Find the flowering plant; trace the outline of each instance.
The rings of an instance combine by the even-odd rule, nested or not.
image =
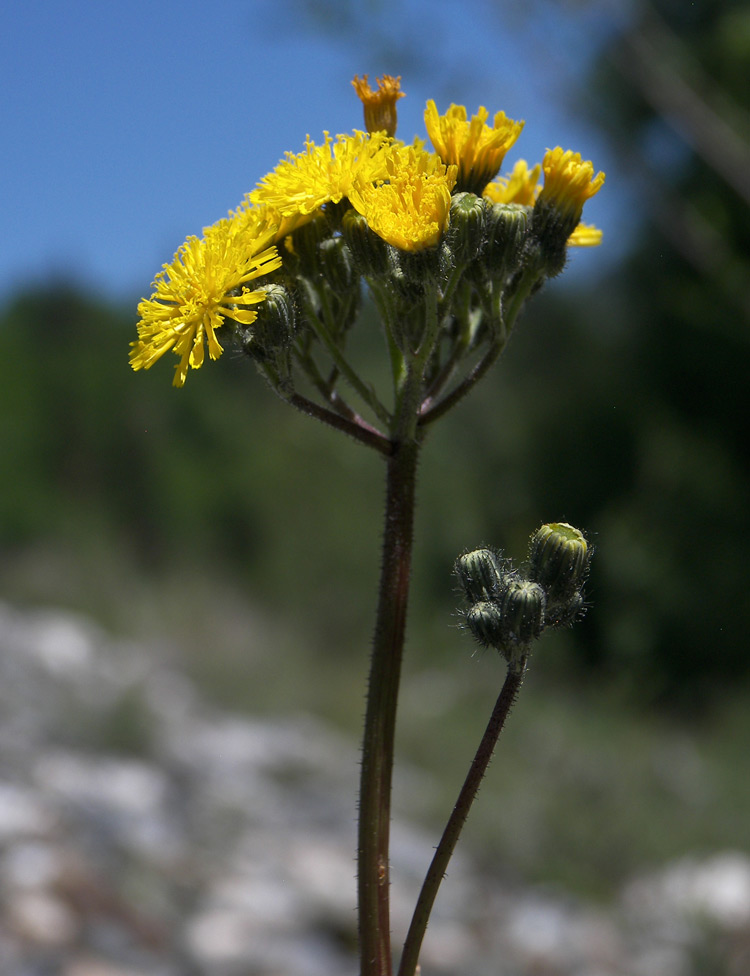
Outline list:
[[[284,401],[379,453],[385,461],[387,486],[382,561],[363,742],[359,813],[358,882],[361,976],[390,976],[392,969],[389,912],[389,825],[395,722],[408,599],[417,459],[430,425],[459,403],[498,360],[528,298],[564,267],[568,247],[598,245],[602,232],[580,222],[584,203],[601,188],[605,178],[578,154],[555,147],[533,168],[520,159],[506,177],[499,174],[524,125],[498,112],[491,123],[484,107],[468,120],[465,107],[453,105],[441,116],[433,100],[426,104],[425,125],[433,150],[417,139],[410,145],[396,139],[400,79],[385,75],[372,90],[366,76],[353,82],[364,107],[365,130],[306,143],[303,152],[288,154],[229,215],[185,242],[156,278],[153,295],[139,304],[138,339],[132,343],[130,361],[135,370],[149,368],[169,350],[178,355],[173,384],[182,387],[189,371],[219,358],[229,343],[241,348]],[[528,568],[522,574],[493,549],[478,549],[459,556],[455,569],[467,599],[466,626],[481,643],[497,648],[508,664],[505,683],[426,878],[404,946],[398,976],[413,976],[434,897],[509,709],[519,689],[531,644],[547,628],[570,623],[581,611],[590,551],[581,532],[564,523],[553,523],[534,534]],[[390,380],[387,392],[354,366],[347,352],[348,337],[359,324],[364,282],[380,316]]]

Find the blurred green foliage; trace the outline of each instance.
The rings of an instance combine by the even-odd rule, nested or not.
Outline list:
[[[600,282],[590,294],[552,287],[537,299],[499,367],[479,391],[430,435],[421,469],[411,653],[424,666],[436,642],[461,646],[452,612],[459,602],[449,573],[457,551],[488,541],[522,559],[528,534],[540,521],[566,519],[589,530],[596,548],[590,591],[594,611],[539,664],[559,680],[580,681],[584,673],[610,678],[639,698],[694,709],[710,704],[710,695],[750,674],[744,632],[749,612],[744,557],[748,504],[747,454],[741,449],[744,410],[718,394],[719,387],[745,397],[742,335],[716,334],[706,348],[704,330],[672,313],[659,322],[630,314],[617,282]],[[212,583],[230,577],[274,614],[295,622],[330,659],[362,647],[370,626],[377,570],[383,475],[381,459],[290,410],[269,392],[248,361],[231,353],[195,374],[181,392],[171,387],[168,363],[135,375],[126,363],[134,316],[59,285],[18,295],[0,316],[0,443],[6,474],[0,487],[1,570],[6,586],[20,552],[38,544],[122,550],[144,573],[159,579],[190,566]]]

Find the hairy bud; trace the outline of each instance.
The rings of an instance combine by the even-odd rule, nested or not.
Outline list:
[[[480,548],[462,554],[457,559],[455,565],[455,571],[468,602],[473,604],[482,601],[495,600],[499,595],[502,577],[502,560],[498,553],[488,548]]]
[[[351,207],[344,215],[341,222],[341,229],[343,237],[361,274],[368,276],[380,277],[388,274],[392,267],[390,246],[380,237],[371,230],[366,218]]]
[[[580,589],[588,573],[590,558],[590,549],[582,532],[568,523],[549,523],[541,526],[532,536],[530,551],[530,577],[544,588],[550,601],[554,602],[567,599]]]
[[[501,609],[505,634],[507,643],[519,644],[525,647],[540,636],[544,627],[546,604],[545,594],[541,586],[529,580],[519,577],[506,577],[505,584],[501,597]]]
[[[244,330],[242,337],[243,351],[258,362],[267,362],[273,359],[278,352],[290,345],[296,332],[297,320],[295,302],[287,288],[279,284],[260,286],[266,295],[265,299],[258,307],[258,316],[251,326]]]
[[[496,204],[488,208],[486,221],[487,239],[483,253],[483,264],[490,279],[504,279],[514,273],[520,266],[526,242],[529,222],[529,208],[518,204]]]
[[[450,261],[452,265],[468,264],[478,256],[484,241],[485,229],[485,218],[487,206],[482,198],[471,193],[464,192],[453,195],[451,202],[449,226],[444,239],[444,244],[450,255]]]
[[[503,630],[502,614],[498,605],[490,601],[482,601],[473,605],[466,614],[466,622],[469,629],[477,641],[485,646],[490,646],[500,650],[502,646],[504,637]]]

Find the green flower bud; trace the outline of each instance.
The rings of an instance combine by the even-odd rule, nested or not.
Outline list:
[[[313,218],[289,235],[285,242],[285,265],[295,268],[300,274],[310,277],[315,277],[319,272],[319,245],[330,236],[330,231],[328,221],[323,213],[318,213]]]
[[[567,605],[579,592],[588,573],[591,551],[583,534],[576,528],[567,523],[550,523],[540,527],[532,537],[530,551],[530,578],[545,589],[549,606]]]
[[[342,296],[359,287],[359,277],[355,271],[351,253],[343,238],[339,237],[324,239],[319,245],[319,264],[321,273],[335,293]]]
[[[258,362],[266,362],[274,358],[277,353],[290,345],[295,335],[297,324],[296,308],[293,296],[285,286],[278,284],[261,285],[257,290],[265,292],[265,300],[256,306],[258,314],[254,322],[240,332],[243,351]]]
[[[580,617],[585,613],[585,601],[582,591],[577,591],[565,602],[553,604],[548,603],[545,621],[546,626],[553,627],[562,627],[571,625]]]
[[[483,253],[483,265],[490,279],[505,279],[515,272],[520,266],[527,237],[529,221],[529,208],[519,204],[494,204],[488,208],[486,220],[487,238]]]
[[[501,610],[506,644],[517,644],[525,647],[541,635],[544,628],[546,601],[545,593],[537,583],[518,577],[506,576],[501,597]]]
[[[497,604],[489,601],[483,601],[474,604],[466,614],[466,622],[469,629],[476,640],[484,646],[489,646],[499,649],[503,648],[504,634],[502,614]]]
[[[385,241],[371,230],[365,217],[351,207],[344,215],[341,222],[341,229],[343,237],[350,250],[356,265],[362,275],[379,277],[388,274],[391,269],[391,248]]]
[[[454,195],[451,201],[449,226],[444,239],[444,245],[449,253],[450,265],[466,264],[474,260],[480,252],[484,239],[487,206],[483,199],[472,193],[463,192]]]
[[[455,562],[455,572],[464,591],[467,601],[472,604],[484,601],[490,601],[498,598],[502,577],[502,561],[500,555],[488,548],[481,548],[461,554]]]

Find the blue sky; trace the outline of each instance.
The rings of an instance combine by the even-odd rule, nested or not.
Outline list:
[[[621,252],[612,226],[622,207],[615,164],[597,133],[580,118],[572,91],[618,18],[609,2],[589,4],[587,15],[571,0],[536,0],[531,4],[467,0],[459,5],[427,0],[362,0],[358,4],[303,3],[299,0],[163,0],[106,3],[24,1],[0,16],[2,223],[0,238],[0,301],[19,287],[63,276],[119,301],[149,293],[151,280],[188,234],[196,233],[231,210],[286,150],[301,151],[306,134],[319,141],[324,130],[339,132],[362,126],[361,108],[349,81],[356,74],[400,73],[407,96],[399,102],[399,136],[424,135],[422,115],[426,99],[434,97],[442,111],[452,101],[526,119],[526,128],[507,163],[521,156],[535,162],[553,144],[576,149],[609,174],[605,190],[587,205],[587,217],[604,228],[608,243],[600,249],[575,253],[571,275],[599,273]]]

